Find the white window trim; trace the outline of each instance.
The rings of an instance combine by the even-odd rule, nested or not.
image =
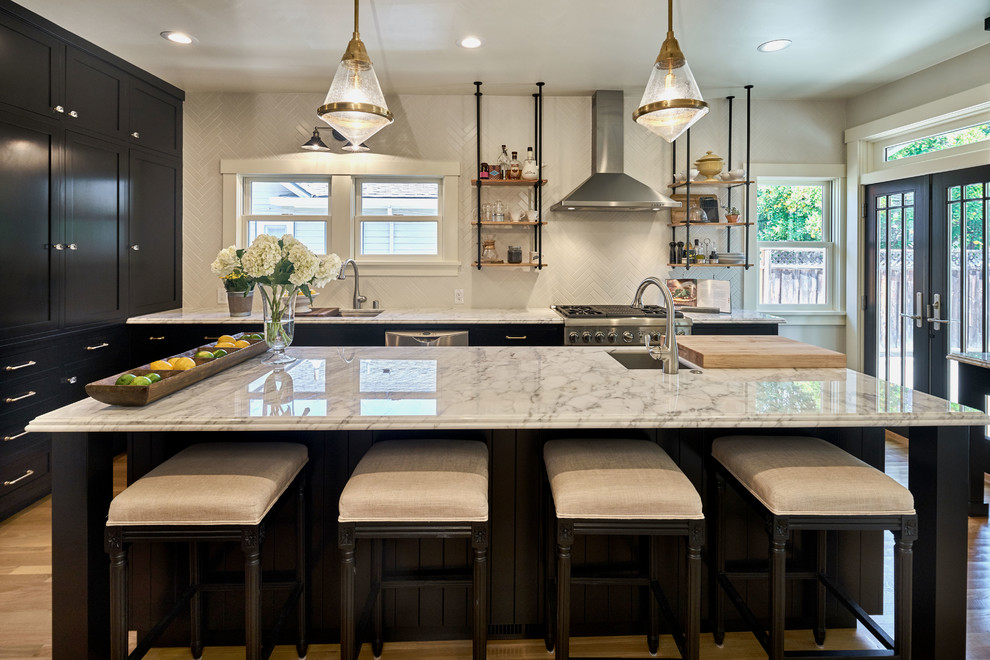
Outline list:
[[[263,222],[274,222],[280,220],[287,222],[322,222],[326,224],[326,230],[327,252],[332,252],[331,246],[332,210],[328,204],[327,215],[308,215],[302,214],[280,215],[260,215],[245,213],[239,214],[240,221],[237,227],[237,239],[234,244],[240,247],[247,247],[249,237],[248,226],[250,221]],[[327,176],[300,175],[276,176],[241,175],[239,179],[241,192],[240,203],[249,196],[249,185],[251,181],[269,182],[286,181],[289,177],[296,181],[312,182],[317,181],[332,181],[331,177]]]
[[[743,300],[745,308],[788,318],[820,316],[831,319],[839,319],[844,315],[845,303],[845,265],[848,258],[845,248],[845,164],[752,164],[749,178],[756,183],[750,186],[749,213],[753,225],[750,232],[749,252],[753,266],[744,272]],[[826,305],[767,305],[759,303],[760,272],[758,260],[760,243],[757,239],[757,183],[804,183],[829,183],[828,215],[829,223],[827,230],[830,239],[831,276],[828,282],[829,297]],[[777,244],[813,247],[827,242],[788,242]]]
[[[343,259],[354,258],[358,261],[362,275],[393,276],[455,276],[459,271],[457,228],[460,163],[449,161],[427,161],[371,154],[357,154],[299,153],[275,159],[225,159],[220,162],[223,190],[223,245],[243,246],[246,239],[246,223],[239,222],[243,214],[241,191],[244,177],[331,176],[330,230],[327,235],[328,251],[337,253]],[[355,217],[354,179],[358,176],[423,176],[443,180],[442,220],[438,238],[442,245],[441,257],[428,262],[381,260],[355,257],[356,251],[352,237],[357,228]],[[237,236],[239,225],[243,225],[242,236]]]

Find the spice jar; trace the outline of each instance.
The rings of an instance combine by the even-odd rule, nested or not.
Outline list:
[[[496,222],[501,222],[505,221],[505,204],[500,200],[496,200],[493,210],[493,215],[492,220]]]
[[[510,263],[517,264],[522,262],[522,251],[521,246],[509,246],[507,252],[507,262]]]
[[[487,163],[482,162],[480,165],[479,179],[489,179],[489,167]]]
[[[483,252],[482,250],[481,261],[484,263],[500,263],[495,250],[495,236],[491,234],[483,236],[482,242]]]

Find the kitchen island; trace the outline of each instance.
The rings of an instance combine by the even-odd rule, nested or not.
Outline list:
[[[910,485],[919,515],[920,536],[915,548],[913,647],[917,658],[964,659],[966,616],[966,479],[969,427],[988,423],[985,414],[845,369],[708,370],[667,375],[658,370],[627,370],[604,349],[575,347],[456,347],[444,348],[302,347],[289,349],[299,359],[281,371],[264,367],[258,357],[143,408],[113,407],[88,399],[36,418],[28,430],[53,432],[53,580],[54,658],[105,657],[107,621],[107,559],[102,546],[102,527],[110,497],[110,433],[129,432],[129,473],[136,478],[188,442],[245,437],[295,439],[309,446],[313,471],[314,526],[312,530],[314,637],[333,635],[336,624],[336,498],[351,469],[369,445],[380,438],[432,435],[485,439],[492,451],[492,624],[512,634],[539,635],[541,582],[539,535],[542,441],[569,435],[650,438],[662,444],[704,495],[709,486],[704,464],[712,438],[728,432],[815,433],[874,463],[882,460],[882,429],[893,426],[910,428]],[[390,605],[390,629],[409,638],[451,635],[449,627],[464,615],[463,599],[421,595],[404,602],[398,594]],[[583,617],[585,631],[627,633],[626,623],[611,624],[614,606],[589,591]],[[837,553],[855,558],[871,543],[856,537]],[[437,545],[445,560],[461,561],[456,547]],[[877,580],[866,568],[857,579],[862,585]],[[624,604],[635,621],[637,604]],[[589,561],[599,551],[587,547]],[[406,558],[396,549],[397,565]]]

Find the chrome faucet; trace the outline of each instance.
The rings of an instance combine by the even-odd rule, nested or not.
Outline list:
[[[354,285],[353,300],[352,304],[354,309],[360,309],[363,302],[367,301],[367,297],[360,294],[359,287],[359,275],[357,263],[352,259],[347,259],[341,266],[337,280],[345,280],[345,270],[348,264],[352,265],[354,276]]]
[[[647,277],[638,286],[631,304],[633,308],[642,309],[643,305],[642,300],[644,292],[651,284],[656,286],[661,292],[666,314],[666,320],[664,340],[659,347],[650,347],[649,333],[646,333],[645,345],[650,355],[655,359],[663,360],[663,372],[669,374],[678,374],[678,351],[674,321],[675,313],[673,298],[667,286],[655,277]]]

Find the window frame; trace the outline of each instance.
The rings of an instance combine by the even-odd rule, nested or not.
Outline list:
[[[304,177],[329,177],[331,181],[329,230],[327,236],[327,251],[336,253],[342,259],[354,258],[358,261],[362,275],[389,276],[457,276],[461,266],[458,254],[458,213],[461,163],[453,161],[433,161],[398,158],[376,154],[303,153],[284,157],[245,159],[222,159],[219,166],[222,179],[223,219],[222,245],[246,246],[247,223],[243,221],[244,204],[243,185],[244,178],[271,177],[277,179]],[[356,235],[359,225],[355,220],[356,207],[354,179],[361,177],[418,177],[442,180],[441,224],[438,230],[438,242],[442,247],[439,256],[427,261],[394,256],[382,259],[380,255],[361,257],[356,255]]]
[[[249,243],[249,222],[269,222],[284,218],[286,222],[323,222],[325,227],[325,246],[324,251],[328,253],[334,251],[330,248],[331,242],[331,233],[333,218],[333,189],[331,176],[291,175],[265,176],[246,175],[241,178],[240,203],[241,208],[245,211],[250,208],[251,192],[251,184],[255,182],[278,182],[291,180],[295,182],[326,182],[328,186],[328,196],[327,211],[326,215],[297,214],[259,215],[244,212],[239,215],[238,240],[234,243],[238,248],[246,247]]]
[[[990,150],[990,141],[982,141],[966,145],[957,146],[889,161],[885,157],[886,149],[901,144],[990,122],[990,111],[966,113],[947,119],[923,122],[907,127],[902,130],[888,132],[877,139],[870,141],[870,172],[879,174],[863,181],[864,184],[880,182],[887,171],[908,168],[920,168],[919,173],[929,173],[945,169],[965,169],[957,165],[944,167],[931,161],[971,156]]]
[[[748,305],[763,313],[778,314],[842,314],[844,307],[844,258],[843,245],[842,196],[844,188],[841,176],[836,176],[836,166],[785,166],[769,169],[758,168],[750,178],[755,182],[751,187],[751,203],[753,227],[751,242],[754,256],[752,271],[746,279],[747,289],[752,291],[751,296],[746,296]],[[825,302],[820,304],[782,304],[766,303],[760,300],[760,289],[763,272],[759,259],[761,247],[808,248],[824,247],[826,251],[825,260],[827,272]],[[759,185],[804,185],[824,186],[822,199],[823,203],[822,241],[759,241],[758,236],[757,190]]]
[[[442,177],[420,176],[405,176],[361,175],[353,178],[354,204],[352,243],[352,253],[362,264],[369,263],[433,264],[442,261],[444,253],[444,183]],[[361,184],[366,182],[373,183],[404,182],[437,183],[438,187],[437,208],[438,214],[427,216],[398,216],[364,215],[361,200]],[[437,253],[430,255],[405,255],[365,254],[361,252],[362,225],[366,222],[437,222]]]

